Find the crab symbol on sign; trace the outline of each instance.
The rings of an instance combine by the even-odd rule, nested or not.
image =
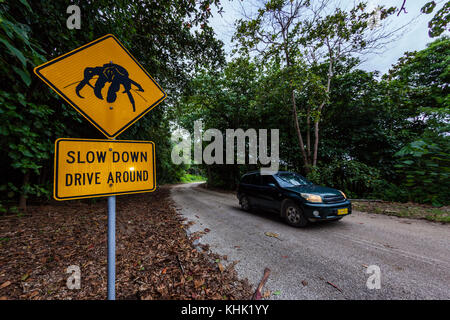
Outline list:
[[[111,62],[106,64],[101,67],[88,67],[84,69],[84,79],[76,86],[75,91],[80,98],[84,98],[80,92],[86,85],[90,86],[94,91],[95,96],[99,99],[103,101],[102,90],[106,83],[111,83],[107,93],[106,99],[108,103],[113,103],[117,97],[117,92],[119,91],[121,84],[124,88],[123,93],[127,94],[134,111],[136,111],[135,105],[135,101],[131,92],[131,90],[135,91],[137,93],[138,91],[143,92],[144,90],[140,84],[129,78],[129,73],[125,68],[117,64]],[[95,76],[97,76],[94,87],[89,81]],[[133,84],[137,89],[132,89]]]

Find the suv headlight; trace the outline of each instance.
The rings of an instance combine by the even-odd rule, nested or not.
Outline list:
[[[305,193],[301,193],[301,196],[306,200],[310,202],[322,203],[322,199],[321,196],[314,194]]]
[[[339,190],[338,190],[343,196],[346,200],[347,198],[344,192],[343,192]]]

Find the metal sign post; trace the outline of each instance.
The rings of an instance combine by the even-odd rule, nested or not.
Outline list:
[[[108,300],[115,300],[115,245],[116,207],[116,196],[109,196],[108,199],[108,243],[107,247],[108,253],[107,261],[108,267],[107,274],[108,272],[107,289],[107,296]]]
[[[108,228],[107,235],[108,239],[107,250],[108,250],[107,257],[107,278],[107,300],[115,300],[115,259],[116,257],[115,252],[116,246],[115,248],[116,216],[116,196],[108,196]]]

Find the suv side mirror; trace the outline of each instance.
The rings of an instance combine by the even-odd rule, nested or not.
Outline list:
[[[276,188],[276,185],[273,183],[268,183],[268,186],[272,188]]]

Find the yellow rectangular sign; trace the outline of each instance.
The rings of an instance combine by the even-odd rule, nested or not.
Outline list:
[[[146,192],[152,192],[156,189],[155,158],[155,147],[152,141],[108,140],[76,139],[70,138],[60,138],[55,142],[54,179],[54,199],[59,200],[67,200]]]
[[[35,68],[33,72],[104,134],[108,138],[113,138],[117,136],[165,99],[166,95],[164,91],[159,85],[122,44],[113,35],[109,34],[70,52],[58,57]]]

